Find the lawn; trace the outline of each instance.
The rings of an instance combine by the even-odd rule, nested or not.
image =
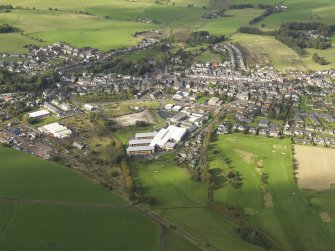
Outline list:
[[[211,168],[221,168],[225,173],[229,168],[221,163],[219,157],[223,154],[231,160],[231,165],[242,174],[243,181],[243,185],[241,189],[233,189],[229,184],[225,184],[214,192],[215,199],[247,213],[246,217],[252,224],[266,232],[276,240],[281,243],[286,250],[314,250],[318,249],[325,250],[331,250],[334,245],[334,237],[329,234],[321,224],[321,219],[309,208],[304,196],[304,192],[299,190],[294,180],[291,166],[292,156],[290,142],[287,138],[282,140],[252,136],[248,136],[237,134],[232,135],[218,136],[218,140],[212,143],[211,151],[209,155]],[[261,184],[260,179],[259,168],[256,167],[259,160],[263,160],[264,166],[261,171],[269,175],[268,184]],[[272,205],[262,204],[266,192],[272,201]]]

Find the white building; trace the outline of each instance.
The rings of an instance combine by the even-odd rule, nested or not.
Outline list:
[[[37,128],[40,132],[49,134],[57,138],[62,139],[69,137],[72,135],[72,131],[67,128],[68,127],[63,126],[58,123],[51,123],[53,124],[49,124],[42,127]]]
[[[40,110],[38,111],[37,111],[29,113],[29,118],[34,118],[38,119],[50,116],[50,112],[46,110]]]

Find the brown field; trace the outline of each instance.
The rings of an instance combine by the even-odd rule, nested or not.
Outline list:
[[[331,184],[335,183],[335,150],[333,149],[326,148],[296,145],[294,148],[295,152],[295,157],[298,163],[298,186],[301,188],[306,189],[325,190],[330,189]]]
[[[113,119],[118,125],[123,126],[132,126],[136,124],[136,121],[143,121],[149,124],[154,124],[155,122],[154,118],[152,116],[148,110],[146,110],[142,112],[125,115],[118,117],[117,117]]]

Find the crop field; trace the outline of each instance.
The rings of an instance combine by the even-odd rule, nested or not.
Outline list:
[[[132,207],[123,199],[114,194],[110,191],[65,167],[45,161],[15,150],[1,147],[0,152],[1,159],[0,172],[0,249],[11,251],[21,250],[36,251],[53,249],[65,251],[88,250],[150,250],[155,251],[159,249],[160,243],[161,228],[159,224]],[[193,244],[172,232],[167,234],[163,250],[197,250]]]
[[[330,185],[335,184],[335,170],[333,162],[335,157],[335,153],[334,149],[321,148],[297,145],[294,146],[295,156],[294,156],[297,161],[298,169],[298,184],[300,188],[307,189],[326,190],[330,189]]]
[[[309,208],[306,197],[311,195],[298,189],[293,177],[292,164],[292,156],[290,143],[288,139],[279,140],[259,137],[235,134],[233,135],[220,135],[216,141],[212,143],[209,155],[210,167],[216,175],[215,180],[217,187],[214,193],[214,199],[228,205],[240,210],[250,222],[267,233],[273,238],[281,243],[285,250],[317,250],[315,249],[331,250],[334,245],[334,235],[329,234],[334,230],[328,230],[322,225],[323,221],[321,217],[315,212],[320,210],[315,207]],[[221,178],[230,171],[228,170],[234,170],[239,172],[242,178],[242,187],[237,189],[233,188],[225,179]],[[264,173],[268,177],[265,181],[262,179]],[[257,167],[261,161],[263,168]],[[317,200],[317,196],[312,198]]]
[[[162,155],[158,160],[142,163],[138,161],[131,161],[130,164],[134,173],[135,181],[142,185],[147,193],[156,198],[159,208],[156,210],[161,216],[166,218],[178,226],[183,228],[201,238],[207,240],[210,244],[215,246],[224,251],[234,250],[238,251],[247,250],[257,251],[262,249],[248,244],[240,239],[234,231],[233,226],[218,216],[212,213],[207,208],[202,208],[207,202],[207,188],[200,183],[192,181],[187,173],[182,169],[177,167],[174,161],[174,153],[165,155]]]

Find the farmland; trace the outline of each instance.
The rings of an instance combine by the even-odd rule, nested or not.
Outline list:
[[[297,176],[298,180],[298,184],[300,188],[322,190],[326,190],[330,189],[330,185],[335,183],[335,176],[334,169],[332,164],[335,156],[333,149],[322,148],[303,146],[298,145],[294,147],[295,153],[295,158],[297,162],[298,168],[298,172]]]
[[[121,250],[158,250],[161,231],[159,224],[133,208],[123,199],[75,172],[59,165],[44,161],[15,150],[0,147],[1,162],[0,169],[1,177],[0,210],[1,214],[0,221],[1,233],[0,250],[44,250],[48,249],[63,250]],[[165,246],[168,251],[172,246],[181,250],[195,250],[193,244],[172,233],[168,234]]]

